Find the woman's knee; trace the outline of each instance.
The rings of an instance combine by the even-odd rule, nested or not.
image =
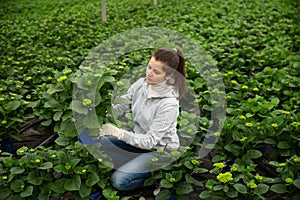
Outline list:
[[[126,177],[126,174],[123,172],[121,172],[117,170],[117,171],[114,172],[111,177],[112,186],[116,189],[120,191],[124,191],[129,189],[127,189],[129,181]]]
[[[126,191],[135,189],[143,186],[145,180],[150,177],[151,173],[150,172],[142,173],[138,173],[126,172],[118,170],[116,170],[112,175],[111,179],[113,187],[118,190],[122,191]]]

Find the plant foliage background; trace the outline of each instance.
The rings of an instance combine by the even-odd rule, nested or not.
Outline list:
[[[105,119],[105,111],[110,108],[112,85],[123,86],[119,79],[125,72],[137,66],[143,66],[149,57],[152,49],[140,50],[126,54],[102,68],[102,72],[94,74],[104,82],[98,87],[99,91],[97,102],[91,102],[84,98],[77,102],[72,101],[72,91],[74,83],[83,87],[92,80],[81,78],[77,71],[88,52],[102,42],[114,35],[134,28],[154,26],[178,31],[200,42],[202,47],[215,59],[224,82],[227,98],[227,116],[222,132],[216,134],[219,139],[217,144],[209,156],[200,160],[195,153],[199,148],[200,141],[211,124],[210,117],[211,106],[217,102],[210,102],[210,91],[197,67],[187,64],[188,80],[196,94],[196,101],[199,105],[201,117],[197,120],[201,128],[196,130],[188,126],[187,120],[179,121],[180,127],[196,137],[192,145],[184,148],[184,152],[174,164],[153,173],[146,185],[160,184],[162,189],[155,199],[166,199],[174,194],[180,199],[188,199],[193,190],[200,199],[298,199],[300,188],[299,168],[300,162],[300,119],[299,109],[300,103],[300,65],[299,2],[291,0],[254,0],[250,1],[238,0],[197,1],[193,0],[177,1],[158,1],[158,6],[153,6],[153,1],[129,0],[120,1],[112,0],[107,2],[107,24],[101,22],[101,0],[41,0],[37,1],[21,0],[1,0],[0,15],[0,112],[0,137],[2,141],[10,139],[20,140],[20,128],[30,120],[36,118],[41,120],[41,128],[48,129],[59,135],[53,146],[34,149],[23,147],[13,154],[2,152],[0,159],[0,199],[50,199],[71,191],[74,199],[87,199],[90,194],[100,190],[107,199],[129,199],[130,197],[122,197],[111,186],[109,180],[111,169],[109,160],[100,151],[97,160],[77,139],[77,134],[72,115],[72,106],[78,114],[85,114],[91,105],[97,108],[100,123]],[[194,116],[184,113],[185,118],[194,120]],[[176,152],[170,152],[175,157],[180,155]]]

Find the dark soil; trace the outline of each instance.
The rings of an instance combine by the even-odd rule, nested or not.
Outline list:
[[[56,136],[52,131],[52,130],[47,127],[41,127],[40,124],[40,120],[36,119],[32,119],[22,126],[20,130],[21,140],[19,141],[15,141],[14,146],[15,151],[21,147],[25,146],[29,148],[37,148],[40,146],[47,146],[51,144],[55,140]]]

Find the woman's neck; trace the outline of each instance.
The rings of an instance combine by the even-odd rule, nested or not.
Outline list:
[[[158,84],[153,85],[149,85],[148,96],[148,97],[152,97],[150,96],[155,95],[159,92],[165,90],[168,86],[167,82],[166,80]]]

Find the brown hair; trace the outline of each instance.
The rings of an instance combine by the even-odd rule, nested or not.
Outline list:
[[[152,55],[155,59],[164,63],[167,65],[164,69],[168,75],[166,76],[171,75],[174,80],[174,83],[168,83],[177,87],[179,91],[179,97],[177,98],[181,98],[184,95],[185,91],[185,76],[186,78],[185,62],[184,57],[182,51],[178,48],[173,48],[175,49],[169,48],[160,48],[155,51]]]

